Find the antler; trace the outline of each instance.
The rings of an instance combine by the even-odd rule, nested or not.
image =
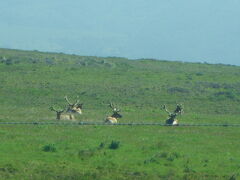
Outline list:
[[[111,107],[113,111],[116,112],[120,112],[120,109],[117,109],[111,101],[109,105],[110,107],[110,109]]]
[[[60,113],[64,112],[64,108],[63,110],[56,110],[52,105],[49,109],[52,111],[54,111],[58,113]]]
[[[74,106],[78,104],[79,102],[78,96],[79,97],[78,95],[77,98],[76,102],[72,104],[69,100],[67,96],[64,97],[67,102],[70,106]]]
[[[171,114],[167,109],[165,104],[161,107],[169,114]]]
[[[78,100],[79,96],[77,96],[77,99],[75,103],[73,104],[75,105],[79,104],[79,98]]]
[[[114,106],[112,102],[111,101],[109,105],[110,107],[110,108],[114,109]]]
[[[67,102],[69,105],[74,105],[69,102],[71,101],[69,101],[67,96],[64,97]]]

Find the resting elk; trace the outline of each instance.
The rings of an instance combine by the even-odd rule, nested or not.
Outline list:
[[[172,113],[167,110],[166,105],[163,105],[163,109],[168,113],[168,119],[166,120],[166,124],[169,125],[179,125],[179,122],[176,118],[178,115],[183,113],[183,109],[182,105],[178,104],[177,105],[177,106],[174,112]]]
[[[82,114],[82,110],[83,104],[80,104],[78,98],[75,103],[71,103],[66,95],[65,97],[64,97],[66,101],[68,104],[67,112],[70,113]]]
[[[107,117],[105,121],[107,123],[114,124],[118,122],[118,118],[122,118],[122,116],[120,113],[119,115],[120,109],[116,108],[113,104],[114,103],[110,103],[109,106],[112,110],[113,112],[113,114],[112,115]]]
[[[56,119],[59,120],[75,120],[75,118],[73,114],[69,113],[64,113],[64,109],[60,110],[56,110],[54,107],[50,107],[51,112],[52,111],[55,111],[56,113]]]

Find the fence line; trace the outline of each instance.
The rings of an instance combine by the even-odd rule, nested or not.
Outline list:
[[[0,125],[63,125],[82,126],[90,125],[97,126],[157,126],[180,127],[186,126],[191,127],[201,126],[218,127],[240,127],[240,124],[181,124],[177,125],[177,126],[160,123],[120,123],[112,124],[101,122],[0,122]]]

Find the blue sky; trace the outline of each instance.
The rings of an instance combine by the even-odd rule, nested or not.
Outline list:
[[[219,63],[240,65],[240,0],[234,0],[158,0],[50,0],[9,0],[1,2],[0,9],[0,47],[7,48],[60,52],[95,56],[116,56],[125,57],[133,59],[140,58],[149,58],[195,62]]]

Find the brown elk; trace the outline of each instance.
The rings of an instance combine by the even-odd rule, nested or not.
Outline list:
[[[166,124],[169,125],[179,125],[179,122],[176,118],[178,115],[183,113],[183,109],[182,105],[178,104],[177,105],[177,106],[173,113],[169,112],[166,107],[166,105],[163,105],[163,109],[168,113],[168,119],[166,120]]]
[[[70,113],[82,114],[82,112],[83,104],[80,104],[78,98],[75,103],[71,103],[67,97],[66,95],[65,97],[64,97],[68,104],[67,112]]]
[[[56,113],[56,119],[59,120],[75,120],[75,118],[73,114],[69,113],[64,113],[65,110],[64,109],[60,110],[56,110],[54,107],[50,107],[51,112],[52,111],[55,111]]]
[[[119,115],[120,109],[116,108],[113,104],[114,103],[110,103],[109,106],[112,110],[113,112],[113,114],[112,115],[107,117],[105,121],[107,123],[114,124],[118,122],[118,118],[122,118],[122,116],[120,113]]]

